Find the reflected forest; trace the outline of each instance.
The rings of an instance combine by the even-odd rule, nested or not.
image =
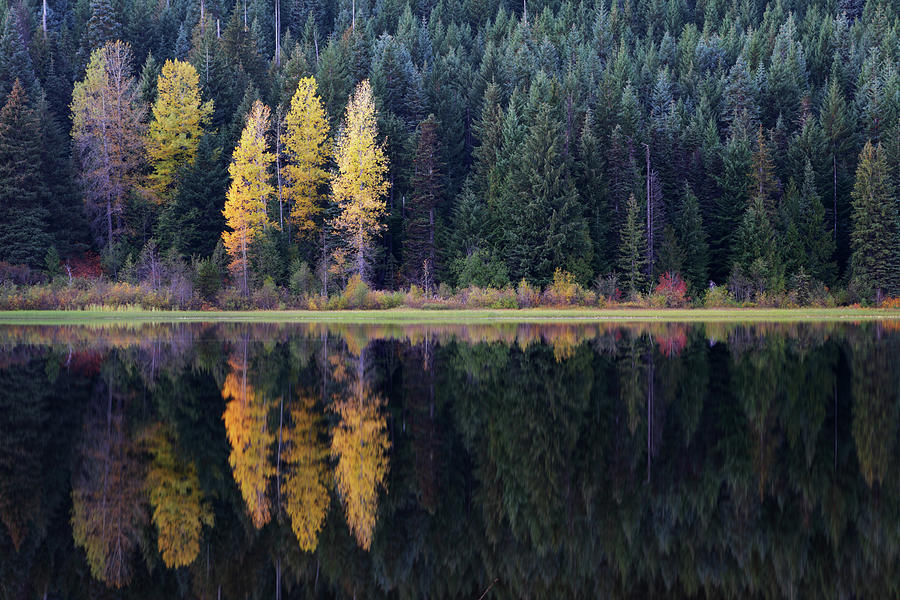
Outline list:
[[[856,324],[509,324],[458,326],[350,326],[315,324],[185,324],[91,327],[9,326],[0,329],[0,598],[479,598],[604,597],[797,598],[894,597],[900,594],[900,507],[896,360],[900,339],[894,322]]]

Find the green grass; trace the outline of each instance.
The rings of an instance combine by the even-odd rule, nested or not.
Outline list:
[[[640,321],[662,321],[677,322],[700,321],[716,322],[733,321],[845,321],[895,319],[900,318],[900,310],[891,309],[839,308],[774,309],[740,308],[718,309],[590,309],[586,308],[556,309],[539,308],[514,310],[423,310],[415,309],[324,311],[167,311],[119,310],[49,311],[18,311],[0,312],[0,325],[48,325],[126,323],[219,322],[312,322],[357,324],[478,323],[507,322]]]

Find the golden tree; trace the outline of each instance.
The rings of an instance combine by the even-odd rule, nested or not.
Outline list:
[[[271,508],[268,493],[269,480],[275,475],[275,469],[270,458],[270,449],[275,439],[274,433],[268,430],[268,404],[247,381],[246,349],[243,357],[233,357],[229,359],[231,371],[227,374],[221,394],[228,402],[223,416],[227,437],[232,449],[229,458],[229,464],[247,507],[248,513],[254,526],[260,528],[271,520]]]
[[[84,79],[75,84],[71,105],[73,138],[81,183],[87,206],[93,214],[94,227],[99,236],[105,230],[105,245],[112,244],[115,236],[122,228],[122,213],[127,195],[135,189],[143,155],[143,119],[145,109],[138,100],[138,92],[135,80],[131,73],[132,54],[128,44],[116,40],[92,52]]]
[[[350,383],[348,397],[337,399],[332,408],[340,415],[340,422],[333,432],[331,454],[338,459],[335,474],[337,489],[344,505],[348,525],[360,547],[367,550],[371,545],[375,526],[379,488],[383,486],[388,470],[388,451],[391,445],[387,435],[385,416],[380,412],[385,400],[373,393],[364,380],[362,372],[363,356],[358,359],[358,376]]]
[[[283,138],[283,145],[286,162],[282,169],[282,175],[285,182],[284,193],[291,206],[290,216],[297,228],[298,236],[306,236],[314,232],[316,225],[315,217],[323,210],[319,203],[320,190],[329,178],[325,169],[330,153],[328,142],[328,128],[325,110],[317,93],[316,80],[312,77],[301,78],[291,101],[290,109],[285,118],[285,132]]]
[[[200,94],[198,73],[192,64],[175,59],[166,61],[158,77],[157,90],[157,99],[152,108],[153,119],[150,123],[146,142],[147,152],[153,171],[149,176],[150,184],[160,202],[169,201],[174,193],[173,187],[175,176],[180,167],[193,164],[204,127],[208,122],[213,108],[211,101],[202,103]]]
[[[229,169],[231,180],[223,213],[230,231],[223,231],[222,236],[225,247],[232,259],[231,266],[233,271],[242,274],[242,284],[244,292],[248,291],[247,258],[248,248],[258,233],[265,227],[270,225],[267,213],[267,202],[274,190],[270,182],[269,168],[275,158],[268,150],[266,135],[269,128],[270,110],[258,100],[253,103]]]
[[[146,479],[152,513],[152,519],[158,531],[158,547],[164,562],[169,567],[189,566],[200,552],[200,538],[203,525],[213,526],[213,515],[209,504],[203,497],[196,466],[193,462],[186,462],[179,458],[173,439],[174,435],[170,427],[156,426],[147,435],[149,450],[153,457]]]
[[[123,398],[112,391],[111,382],[106,382],[105,389],[95,397],[85,423],[78,464],[73,478],[71,523],[74,543],[84,549],[93,576],[111,587],[120,588],[131,580],[133,555],[140,539],[145,517],[143,509],[143,471],[139,459],[138,447],[129,436]]]
[[[335,154],[338,170],[332,181],[334,197],[339,204],[341,211],[335,222],[336,228],[344,233],[347,242],[356,255],[354,272],[365,278],[367,258],[373,236],[384,227],[382,219],[386,211],[385,195],[388,189],[388,183],[385,177],[388,169],[388,160],[381,145],[377,141],[376,113],[371,88],[368,80],[363,80],[357,87],[348,104],[344,120],[337,142]]]
[[[329,476],[326,462],[329,452],[322,439],[324,431],[323,418],[315,411],[315,400],[302,395],[290,412],[292,425],[287,429],[281,453],[281,461],[285,467],[285,477],[282,489],[284,506],[291,522],[292,529],[302,550],[308,552],[315,550],[319,534],[324,524],[330,500],[329,493]]]

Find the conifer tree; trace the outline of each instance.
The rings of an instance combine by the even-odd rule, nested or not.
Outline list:
[[[91,0],[90,4],[91,10],[91,16],[87,24],[87,30],[85,35],[86,51],[90,53],[103,46],[120,39],[122,34],[121,26],[110,0]]]
[[[47,190],[41,170],[41,157],[43,138],[37,116],[20,82],[16,80],[0,112],[0,260],[16,264],[27,264],[35,267],[40,266],[51,240],[47,232]]]
[[[439,125],[433,113],[419,125],[415,163],[415,170],[412,180],[412,193],[407,208],[406,228],[403,250],[403,261],[402,270],[404,278],[411,283],[419,283],[428,290],[433,282],[436,266],[436,242],[435,238],[436,218],[436,210],[443,198],[443,182],[442,165],[440,159],[441,150],[438,139],[438,129]]]
[[[749,276],[756,286],[758,291],[777,291],[783,288],[784,278],[780,247],[776,239],[776,233],[771,221],[763,196],[755,195],[746,211],[737,235],[737,249],[735,266],[740,268],[744,274]]]
[[[156,236],[162,248],[173,248],[182,256],[211,256],[221,236],[225,223],[222,209],[228,186],[228,172],[222,158],[222,150],[218,143],[218,136],[207,132],[200,140],[195,160],[191,165],[182,167],[177,174],[178,185],[174,198],[161,210]]]
[[[645,229],[640,208],[633,193],[626,203],[626,215],[624,227],[621,232],[619,248],[619,269],[624,279],[623,284],[628,295],[633,297],[644,290],[646,283],[646,244]]]
[[[270,225],[267,213],[267,203],[274,191],[270,181],[270,167],[275,158],[268,150],[266,136],[270,126],[269,120],[270,114],[268,107],[258,100],[253,103],[248,115],[246,124],[228,170],[231,180],[223,213],[228,229],[221,234],[226,250],[232,259],[231,270],[240,275],[242,288],[245,294],[249,291],[248,272],[248,250],[263,228]]]
[[[338,170],[331,181],[334,197],[341,211],[335,222],[335,228],[343,234],[347,244],[354,254],[353,272],[365,279],[367,274],[373,236],[384,228],[383,218],[386,213],[385,195],[388,190],[388,183],[385,178],[388,168],[388,162],[383,149],[377,139],[376,112],[370,84],[365,79],[357,87],[348,104],[344,120],[337,141],[335,155]]]
[[[839,216],[842,207],[839,207],[839,177],[844,171],[844,157],[849,143],[852,129],[845,99],[836,79],[832,79],[828,87],[828,92],[822,107],[820,115],[820,121],[827,141],[829,158],[831,163],[831,206],[832,236],[837,241]]]
[[[175,59],[165,61],[158,78],[157,95],[152,111],[153,116],[149,126],[146,146],[150,164],[153,170],[149,177],[151,186],[160,202],[164,203],[172,199],[175,192],[175,177],[178,170],[193,164],[204,127],[208,122],[213,110],[211,102],[202,102],[200,97],[199,78],[196,70],[190,63]]]
[[[708,279],[708,243],[698,200],[690,188],[686,185],[682,204],[675,216],[674,225],[678,243],[682,251],[682,273],[687,282],[697,291],[704,289]]]
[[[802,187],[798,189],[792,181],[785,196],[782,208],[784,257],[786,271],[789,275],[802,267],[806,273],[820,281],[832,282],[835,266],[833,261],[834,243],[825,221],[825,211],[815,187],[815,176],[811,163],[807,160]]]
[[[300,80],[291,100],[290,109],[285,118],[283,149],[285,163],[281,170],[284,183],[284,196],[290,208],[290,217],[299,237],[304,238],[314,234],[318,224],[317,219],[322,210],[321,201],[322,189],[328,179],[326,168],[331,149],[328,142],[328,125],[323,105],[317,94],[316,80],[312,77],[305,77]]]
[[[851,278],[851,284],[859,294],[879,300],[887,294],[897,294],[900,271],[900,244],[898,238],[898,214],[896,194],[892,191],[883,150],[880,145],[874,146],[869,140],[860,154],[856,175],[856,182],[853,190]]]

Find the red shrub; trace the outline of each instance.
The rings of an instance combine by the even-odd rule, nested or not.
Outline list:
[[[687,286],[680,274],[667,271],[660,276],[659,282],[654,291],[656,295],[665,297],[667,307],[683,307],[687,302]]]

